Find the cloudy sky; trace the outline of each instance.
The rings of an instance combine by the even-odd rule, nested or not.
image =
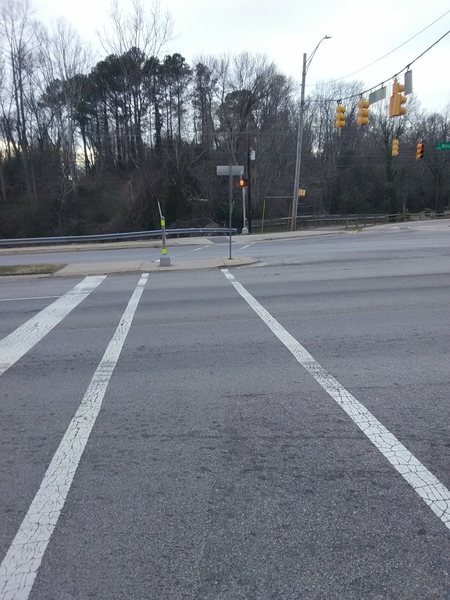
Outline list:
[[[161,0],[161,8],[169,10],[174,22],[174,38],[166,49],[166,53],[179,52],[191,63],[198,55],[216,55],[246,51],[264,54],[278,66],[282,72],[299,80],[303,52],[310,53],[325,34],[333,38],[323,42],[310,67],[307,80],[309,86],[321,81],[343,78],[347,81],[359,80],[369,89],[402,69],[450,29],[450,0],[374,0],[368,3],[361,0],[350,0],[339,2],[335,0],[167,0]],[[429,110],[441,110],[450,103],[450,34],[412,66],[414,90],[423,107]],[[96,32],[107,26],[111,0],[31,0],[36,16],[48,24],[62,16],[68,20],[100,55]],[[416,37],[382,60],[376,60],[414,36]],[[445,16],[416,36],[422,30],[443,15]],[[126,7],[130,0],[121,0],[121,4]],[[372,66],[362,69],[375,61]]]

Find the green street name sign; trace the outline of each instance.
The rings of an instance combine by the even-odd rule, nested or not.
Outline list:
[[[450,150],[450,142],[440,142],[436,147],[437,150]]]

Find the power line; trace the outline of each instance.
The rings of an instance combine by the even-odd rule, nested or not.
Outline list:
[[[332,83],[343,80],[364,70],[372,66],[378,62],[382,60],[396,51],[408,43],[422,33],[428,29],[433,25],[450,13],[450,9],[436,19],[431,23],[425,27],[408,39],[382,56],[370,63],[356,70],[349,74],[333,80],[330,82]]]
[[[385,80],[367,89],[356,94],[351,95],[346,97],[340,98],[339,101],[347,100],[359,97],[377,88],[382,86],[389,81],[399,75],[404,71],[409,69],[412,65],[429,51],[435,46],[450,33],[450,30],[445,33],[438,39],[404,67],[396,73]],[[338,100],[336,99],[331,102]]]

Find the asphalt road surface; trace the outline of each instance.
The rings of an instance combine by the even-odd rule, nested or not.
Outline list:
[[[450,362],[450,223],[444,221],[407,226],[389,226],[360,233],[254,244],[238,251],[261,260],[251,267],[81,278],[1,279],[0,288],[0,600],[13,599],[283,599],[450,598]],[[225,251],[217,243],[197,251],[201,254]]]

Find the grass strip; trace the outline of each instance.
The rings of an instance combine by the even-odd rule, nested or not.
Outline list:
[[[28,275],[48,274],[52,274],[62,268],[66,266],[65,264],[33,264],[29,265],[10,265],[0,266],[0,276]]]

